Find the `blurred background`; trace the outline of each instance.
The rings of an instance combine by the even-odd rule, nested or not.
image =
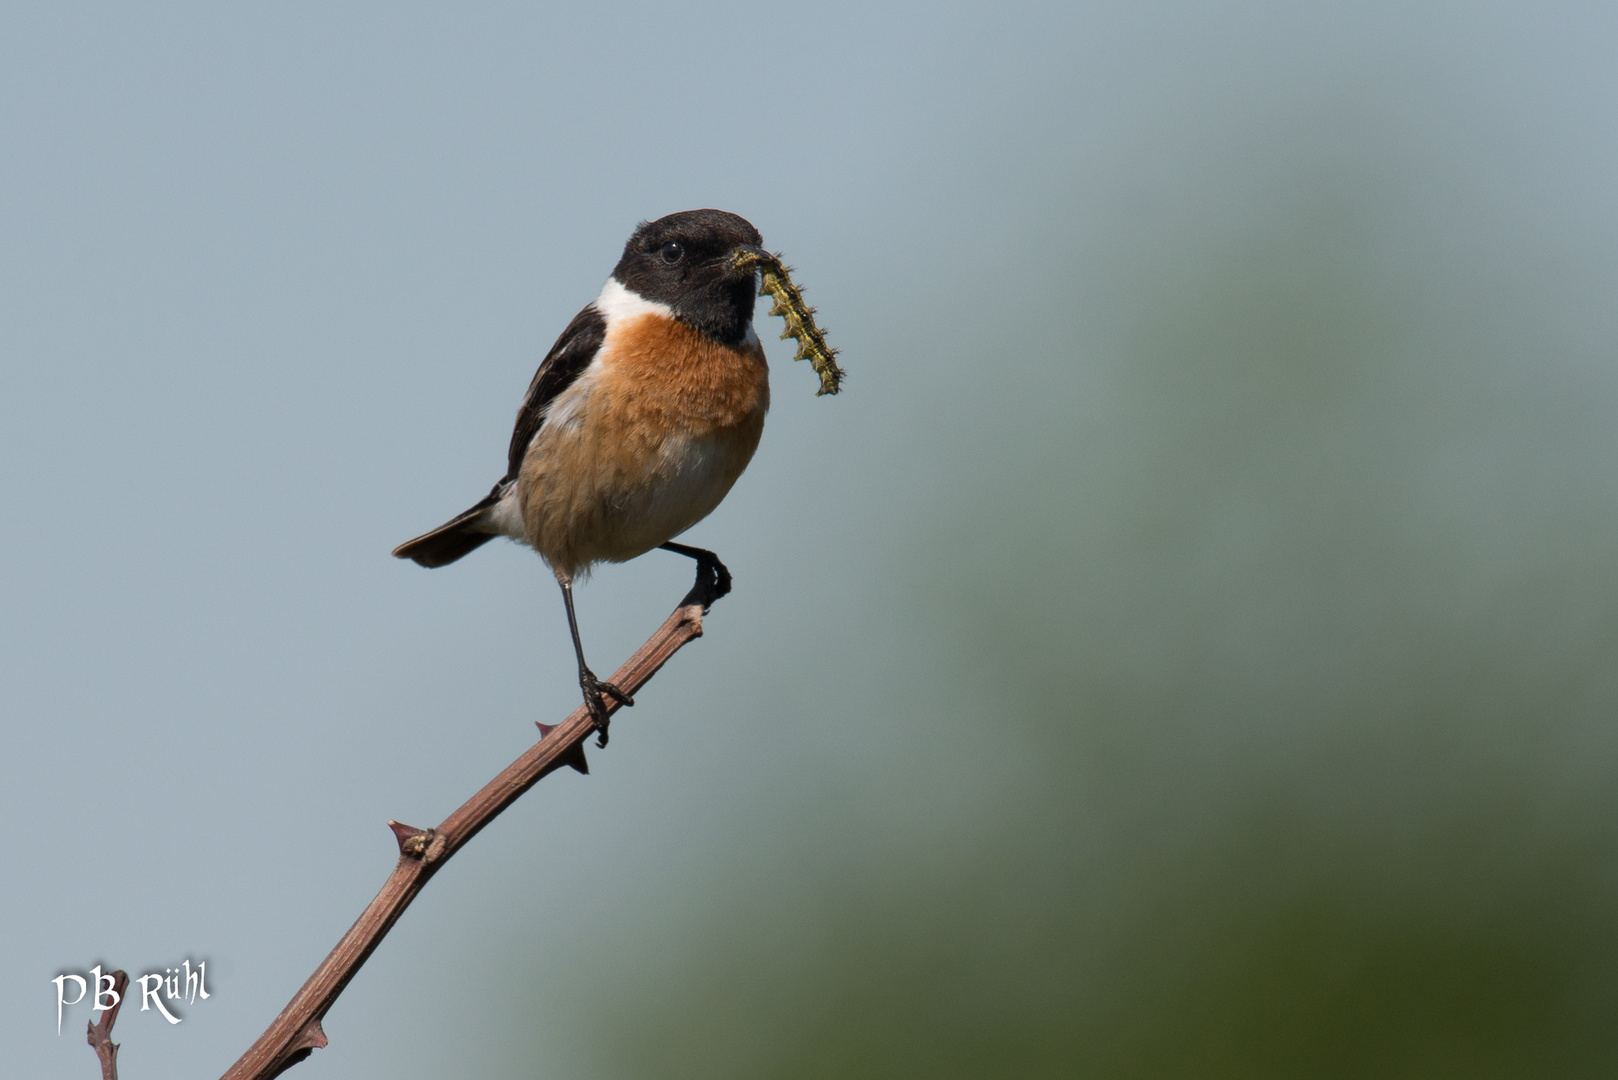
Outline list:
[[[726,558],[738,585],[579,775],[559,773],[523,798],[436,877],[325,1020],[332,1041],[296,1077],[789,1078],[850,1077],[1592,1077],[1618,1074],[1618,9],[1602,3],[867,5],[20,5],[0,7],[0,800],[9,835],[0,898],[0,1035],[10,1077],[94,1077],[80,1004],[55,1034],[55,975],[101,963],[137,974],[206,959],[212,994],[172,1026],[129,1008],[116,1025],[125,1079],[219,1075],[253,1041],[370,899],[394,863],[387,818],[433,825],[577,702],[562,607],[544,566],[507,543],[430,574],[387,553],[471,502],[501,473],[511,419],[533,368],[570,316],[596,293],[637,220],[704,205],[741,212],[794,264],[850,374],[843,396],[816,399],[814,375],[773,343],[775,404],[760,455],[722,508],[687,536]],[[584,634],[596,670],[611,671],[689,587],[690,563],[658,552],[600,572],[580,594]]]

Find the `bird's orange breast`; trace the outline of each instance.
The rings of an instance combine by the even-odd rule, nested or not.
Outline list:
[[[767,363],[756,337],[736,346],[724,345],[675,320],[650,313],[614,325],[603,345],[602,386],[616,401],[627,421],[676,427],[692,435],[745,430],[756,425],[760,427],[769,402]]]
[[[524,461],[522,476],[524,514],[529,542],[556,567],[571,573],[594,562],[630,559],[685,531],[715,508],[746,467],[760,439],[769,400],[767,363],[756,337],[730,347],[661,314],[646,313],[611,324],[594,364],[557,401]]]

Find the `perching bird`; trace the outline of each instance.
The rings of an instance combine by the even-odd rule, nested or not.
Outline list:
[[[530,545],[549,564],[563,593],[583,697],[604,747],[609,719],[603,695],[634,704],[620,688],[596,678],[585,661],[573,603],[572,582],[597,562],[622,562],[659,547],[694,558],[715,583],[715,596],[728,591],[730,575],[712,552],[670,542],[714,510],[744,470],[759,442],[769,401],[767,361],[752,322],[761,236],[748,221],[731,213],[709,209],[676,213],[637,227],[600,295],[570,322],[539,366],[517,415],[505,475],[483,500],[438,528],[399,546],[392,554],[430,568],[450,564],[499,535]]]

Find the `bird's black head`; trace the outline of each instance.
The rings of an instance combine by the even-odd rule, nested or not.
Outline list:
[[[738,265],[737,252],[761,253],[761,233],[742,217],[720,210],[704,209],[676,213],[640,225],[628,241],[612,277],[647,300],[667,304],[678,319],[720,341],[733,345],[744,338],[750,325],[756,296],[756,272],[753,264]]]

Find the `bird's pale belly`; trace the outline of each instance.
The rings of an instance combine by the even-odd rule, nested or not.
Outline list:
[[[519,488],[526,539],[553,567],[571,576],[599,561],[624,561],[645,553],[690,528],[717,507],[746,466],[758,442],[761,423],[752,429],[718,433],[699,438],[671,436],[656,443],[627,447],[560,431],[540,439],[540,453],[529,456],[532,467],[524,469]]]

